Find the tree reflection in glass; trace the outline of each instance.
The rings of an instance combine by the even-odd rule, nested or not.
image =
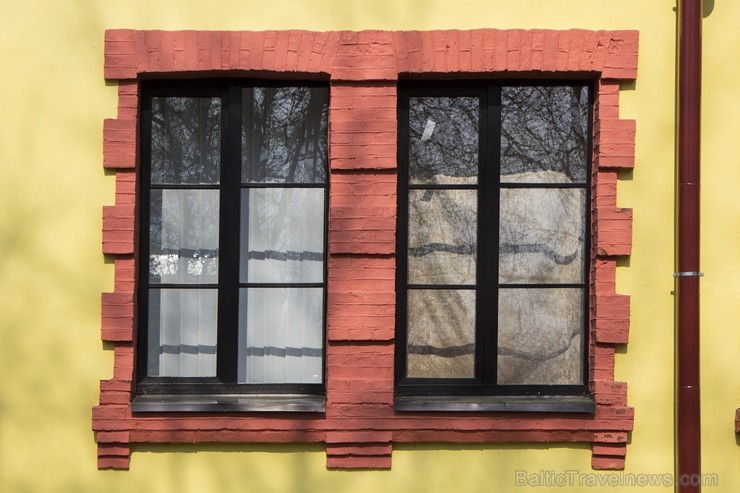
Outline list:
[[[220,171],[221,105],[219,98],[169,97],[153,97],[152,101],[151,184],[197,184],[218,183]]]
[[[411,97],[409,108],[409,148],[410,184],[447,184],[464,183],[473,184],[477,182],[478,162],[479,99],[475,97]]]
[[[511,86],[502,88],[501,119],[501,183],[525,182],[552,183],[585,183],[588,169],[588,127],[589,99],[587,86]]]
[[[260,88],[245,89],[243,94],[242,159],[242,182],[247,183],[261,182],[276,183],[324,183],[326,174],[328,91],[325,87],[296,87]]]

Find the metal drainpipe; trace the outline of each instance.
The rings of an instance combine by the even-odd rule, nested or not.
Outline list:
[[[678,98],[678,192],[676,297],[677,305],[677,386],[676,391],[677,489],[680,493],[701,492],[701,485],[696,483],[701,471],[700,406],[700,353],[699,346],[700,322],[699,317],[700,295],[699,280],[701,275],[700,268],[700,137],[701,63],[701,48],[702,0],[679,0],[678,13],[679,17]]]

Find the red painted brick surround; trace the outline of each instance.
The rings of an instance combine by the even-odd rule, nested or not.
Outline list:
[[[274,442],[325,442],[328,468],[390,468],[393,442],[590,442],[596,469],[624,468],[628,432],[633,428],[633,409],[627,406],[627,383],[614,381],[614,346],[628,342],[629,297],[615,293],[616,260],[631,252],[631,210],[616,207],[617,171],[634,166],[635,121],[618,119],[619,82],[636,78],[639,33],[632,31],[479,30],[468,31],[346,32],[271,31],[261,32],[181,32],[110,30],[105,35],[105,79],[119,81],[118,118],[104,121],[104,168],[116,170],[116,204],[103,208],[103,252],[115,259],[115,291],[102,294],[102,340],[114,343],[114,377],[101,381],[100,404],[92,410],[99,468],[129,468],[131,443]],[[393,399],[394,359],[397,99],[396,89],[398,77],[454,78],[477,77],[591,78],[596,80],[593,159],[592,256],[590,319],[590,383],[597,405],[594,415],[545,413],[449,413],[395,412]],[[131,408],[135,332],[137,129],[139,81],[144,78],[180,78],[213,75],[326,80],[330,83],[330,189],[327,346],[327,405],[325,414],[264,413],[215,415],[160,414],[132,415]]]

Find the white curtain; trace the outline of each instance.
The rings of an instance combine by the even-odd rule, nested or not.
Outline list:
[[[256,188],[243,191],[242,202],[241,282],[264,283],[269,287],[243,288],[240,293],[239,381],[247,383],[320,383],[322,378],[323,287],[284,287],[283,283],[323,283],[324,210],[325,190],[321,188]]]
[[[150,289],[150,320],[150,330],[159,325],[159,362],[158,375],[163,376],[216,376],[217,313],[217,288],[212,288]],[[185,284],[207,284],[217,282],[218,262],[218,190],[176,190],[166,189],[161,191],[162,201],[162,219],[161,246],[159,258],[153,267],[157,270],[162,283]],[[160,310],[155,309],[157,303]]]

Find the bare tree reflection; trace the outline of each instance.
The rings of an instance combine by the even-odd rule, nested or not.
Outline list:
[[[244,182],[317,183],[324,183],[326,174],[328,93],[327,88],[297,87],[245,89],[242,134],[242,178]]]
[[[424,97],[422,98],[411,98],[409,112],[409,135],[410,183],[476,183],[478,172],[479,122],[479,100],[475,97]]]
[[[221,105],[220,98],[166,97],[154,97],[152,101],[151,175],[151,183],[156,184],[193,184],[218,183],[220,171]]]
[[[586,183],[587,155],[588,115],[589,107],[587,86],[522,86],[518,87],[503,87],[502,92],[501,153],[502,159],[501,169],[502,181],[561,182]],[[541,174],[549,170],[557,174]]]

